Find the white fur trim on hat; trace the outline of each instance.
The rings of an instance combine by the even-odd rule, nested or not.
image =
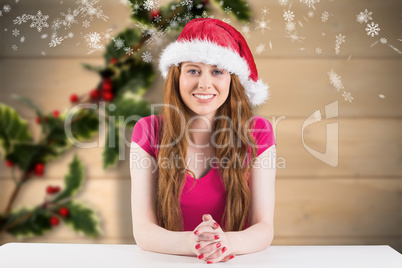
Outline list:
[[[269,98],[268,86],[260,79],[256,82],[250,79],[249,80],[250,72],[247,62],[235,51],[228,47],[223,47],[209,40],[194,39],[189,41],[176,41],[168,45],[161,53],[159,64],[159,69],[165,79],[170,67],[174,65],[178,66],[179,63],[190,61],[193,62],[201,62],[210,65],[214,65],[229,72],[237,75],[246,92],[251,104],[255,106],[263,104]]]

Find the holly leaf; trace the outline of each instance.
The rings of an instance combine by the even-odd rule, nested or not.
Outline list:
[[[22,119],[16,111],[12,108],[4,104],[0,103],[0,152],[4,157],[8,154],[13,151],[13,147],[14,143],[19,142],[31,142],[32,138],[30,134],[26,120]]]
[[[80,202],[74,201],[69,201],[65,203],[64,202],[63,206],[69,208],[69,215],[62,220],[75,231],[80,232],[90,237],[98,237],[101,233],[99,219],[92,209],[90,209]]]
[[[71,122],[67,122],[65,127],[66,135],[68,135],[69,139],[73,139],[81,142],[87,139],[91,139],[94,134],[98,133],[99,123],[99,119],[93,110],[85,109],[80,109],[72,115]],[[67,116],[67,120],[69,121],[69,116]]]
[[[138,120],[142,117],[149,116],[151,113],[150,107],[150,103],[146,100],[142,98],[137,95],[131,94],[130,92],[126,92],[121,98],[117,98],[114,102],[116,106],[115,110],[111,111],[112,110],[108,109],[109,119],[112,115],[115,119],[116,123],[120,124],[124,124],[124,127],[128,126],[133,127]],[[126,120],[123,122],[117,121],[117,118],[123,118]]]
[[[14,236],[18,238],[29,237],[37,235],[43,235],[47,231],[51,230],[51,226],[50,222],[51,212],[38,208],[31,209],[27,208],[22,208],[17,211],[11,212],[7,218],[4,227],[7,228],[7,232]]]
[[[237,19],[241,21],[248,22],[250,21],[251,13],[251,11],[247,1],[243,0],[214,0],[226,13],[228,9],[229,10],[230,10],[229,14],[233,14]]]
[[[116,166],[118,158],[119,152],[119,127],[115,125],[116,126],[113,126],[109,125],[108,134],[107,134],[105,147],[103,153],[103,168],[106,169],[110,167]]]
[[[80,189],[83,183],[84,177],[84,170],[83,165],[79,160],[77,156],[78,155],[75,155],[73,160],[69,165],[69,173],[65,176],[64,181],[65,186],[63,190],[54,200],[54,202],[57,202],[66,198],[74,196]]]
[[[50,146],[41,144],[23,143],[15,143],[14,146],[13,151],[8,155],[8,159],[19,166],[22,170],[26,172],[34,168],[35,163],[44,163],[48,162],[52,159],[56,158],[59,155]]]
[[[45,133],[47,126],[46,122],[45,124],[44,116],[40,109],[30,100],[28,98],[16,95],[12,95],[12,99],[13,98],[22,102],[26,104],[30,107],[35,110],[36,113],[40,120],[41,123],[42,121],[41,127],[42,125],[42,133]]]

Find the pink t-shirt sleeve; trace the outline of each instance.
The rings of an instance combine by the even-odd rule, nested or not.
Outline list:
[[[273,145],[276,145],[273,128],[270,122],[265,118],[261,116],[255,116],[255,126],[252,132],[254,137],[255,137],[257,146],[257,157],[261,154],[267,149]]]
[[[158,129],[157,117],[154,115],[144,117],[138,120],[133,129],[131,140],[136,143],[149,154],[156,159],[157,157],[156,136]]]

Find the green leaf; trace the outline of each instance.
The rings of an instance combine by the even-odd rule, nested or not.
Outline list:
[[[16,99],[26,104],[30,107],[35,110],[37,115],[39,118],[41,122],[45,122],[43,114],[39,108],[30,100],[27,98],[20,96],[16,95],[12,95],[12,98]],[[47,125],[46,123],[43,123],[41,124],[42,128],[42,133],[44,133],[46,131]]]
[[[76,140],[81,141],[92,138],[94,134],[98,133],[99,123],[99,119],[93,110],[89,109],[81,109],[74,114],[72,118],[71,125],[66,127],[71,127],[71,133]]]
[[[137,120],[135,120],[135,116],[142,117],[148,116],[151,114],[150,105],[148,101],[137,95],[132,94],[129,92],[125,92],[127,93],[114,101],[116,108],[112,111],[108,108],[109,119],[112,115],[117,125],[118,124],[128,126],[134,126]],[[120,121],[120,117],[121,118],[128,122]]]
[[[79,160],[77,156],[78,155],[75,155],[73,160],[69,165],[69,173],[66,175],[64,180],[65,186],[63,190],[54,200],[54,202],[57,202],[66,198],[74,196],[80,189],[83,183],[84,177],[84,169],[83,165]]]
[[[119,128],[115,126],[110,126],[109,124],[108,134],[106,140],[106,145],[103,152],[103,168],[106,169],[109,167],[116,166],[118,158],[119,152]]]
[[[35,163],[44,163],[48,162],[52,159],[56,158],[59,155],[49,146],[41,144],[23,143],[16,143],[14,146],[14,150],[9,154],[8,158],[19,166],[21,170],[26,172],[34,168]]]
[[[62,205],[69,209],[69,214],[66,218],[62,218],[67,225],[77,232],[80,232],[88,236],[93,237],[98,237],[101,233],[99,219],[93,210],[92,210],[81,203],[76,201],[70,201]]]
[[[114,36],[114,40],[121,39],[124,41],[124,47],[132,47],[136,44],[139,43],[142,38],[141,33],[141,31],[137,28],[133,28],[135,29],[127,29],[124,31],[120,33],[115,37]],[[122,58],[126,56],[126,51],[122,48],[117,48],[115,45],[115,41],[112,40],[106,48],[105,57],[106,65],[109,64],[109,63],[112,58],[116,58],[118,59]]]
[[[7,230],[7,232],[18,238],[35,236],[36,235],[43,235],[47,231],[51,230],[51,226],[50,222],[51,212],[42,209],[36,208],[34,209],[22,208],[17,211],[14,211],[10,213],[5,224],[5,227],[13,225],[15,222],[19,222],[16,225]],[[20,219],[24,219],[21,222]],[[28,214],[33,213],[30,215]]]
[[[247,1],[243,0],[213,0],[223,9],[221,10],[225,10],[225,8],[231,8],[231,13],[229,14],[233,14],[237,19],[241,21],[248,22],[250,21],[251,13],[251,11]],[[222,3],[222,5],[219,4]]]
[[[85,63],[81,63],[82,67],[88,70],[98,72],[102,71],[105,68],[101,67],[93,66],[89,64]]]
[[[21,118],[17,112],[12,108],[4,104],[0,103],[0,152],[4,157],[8,154],[13,151],[13,147],[14,143],[19,142],[28,142],[33,141],[29,131],[27,121]]]

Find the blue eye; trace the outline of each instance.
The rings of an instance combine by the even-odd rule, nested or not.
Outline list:
[[[218,74],[223,74],[223,72],[219,70],[216,70],[214,71],[220,73]]]
[[[192,70],[193,71],[198,72],[197,70],[192,69],[188,71],[188,73],[192,73],[193,74]]]

